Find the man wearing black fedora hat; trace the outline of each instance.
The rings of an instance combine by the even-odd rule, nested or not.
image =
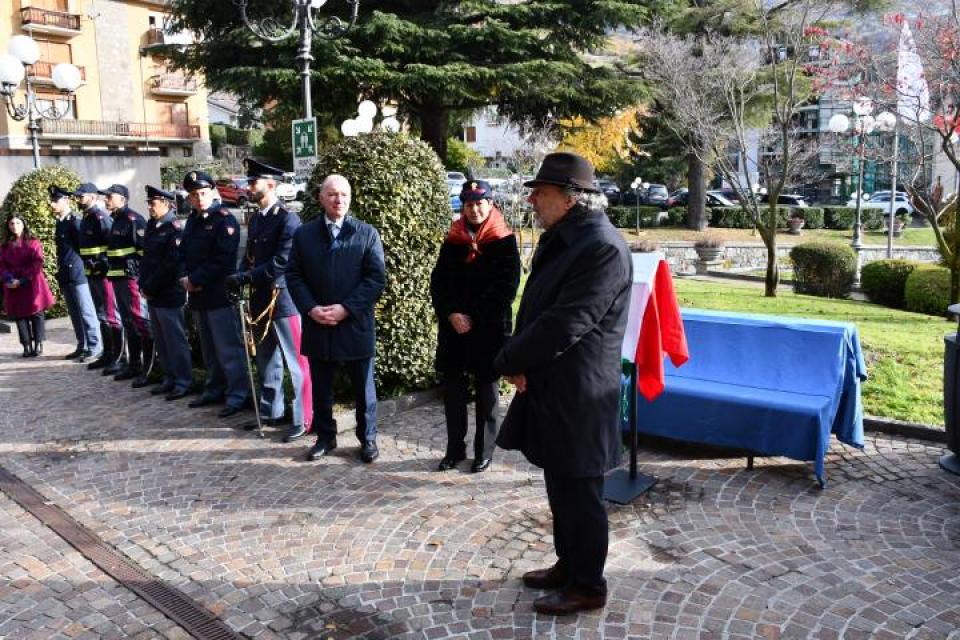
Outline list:
[[[519,449],[531,463],[543,469],[558,561],[550,568],[529,572],[522,577],[526,587],[555,591],[534,601],[534,610],[547,615],[563,615],[605,606],[606,584],[603,574],[608,545],[608,521],[602,500],[604,474],[619,463],[620,351],[626,324],[632,271],[629,249],[598,205],[592,165],[574,153],[553,153],[545,157],[535,179],[524,184],[533,188],[528,200],[545,231],[541,236],[518,311],[515,331],[497,356],[493,365],[518,389],[504,420],[496,443],[504,449]]]

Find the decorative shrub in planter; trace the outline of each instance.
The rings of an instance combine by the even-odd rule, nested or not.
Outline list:
[[[724,240],[722,236],[714,232],[706,231],[700,234],[693,246],[698,255],[698,260],[696,266],[696,272],[699,274],[705,274],[710,266],[717,264],[721,261],[724,249]]]
[[[797,245],[791,249],[790,256],[794,266],[794,289],[796,293],[838,298],[848,297],[853,285],[858,257],[852,248],[844,244],[824,242],[811,242]]]
[[[788,219],[789,234],[794,235],[800,235],[803,228],[805,224],[805,218],[798,216],[793,216]]]

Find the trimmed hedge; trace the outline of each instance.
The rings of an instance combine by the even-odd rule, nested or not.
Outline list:
[[[686,226],[688,219],[688,211],[686,207],[672,207],[667,212],[668,217],[667,220],[667,226],[675,227]],[[709,210],[707,210],[707,215],[709,215]]]
[[[947,308],[950,304],[950,272],[947,268],[934,265],[923,264],[915,267],[906,280],[904,297],[906,310],[944,317],[947,313]]]
[[[799,208],[788,210],[786,218],[793,216],[802,217],[805,221],[804,227],[808,229],[820,229],[824,228],[824,209],[816,207],[808,207],[806,208]],[[786,227],[786,219],[784,219],[783,226]]]
[[[717,228],[734,228],[751,229],[755,227],[751,214],[745,209],[741,207],[709,207],[710,221],[710,226]]]
[[[852,229],[856,215],[856,210],[852,207],[826,207],[824,210],[824,221],[826,228],[838,230],[843,230]],[[885,227],[883,210],[872,208],[861,209],[861,223],[864,230],[879,230]]]
[[[908,276],[922,263],[899,259],[885,259],[868,263],[861,268],[861,286],[871,302],[894,308],[905,309],[905,289]]]
[[[56,280],[56,253],[54,236],[56,219],[49,206],[48,186],[53,184],[70,189],[76,189],[80,183],[79,177],[72,171],[60,165],[48,165],[31,171],[23,175],[12,184],[0,208],[0,216],[4,221],[15,212],[22,216],[33,233],[41,242],[44,255],[44,272],[51,290],[56,300],[55,306],[47,313],[57,318],[66,314],[66,308]]]
[[[436,327],[429,292],[430,274],[451,219],[451,211],[444,167],[428,144],[405,135],[378,132],[344,139],[323,149],[311,177],[302,216],[306,221],[322,214],[315,195],[325,177],[335,172],[350,180],[353,191],[351,214],[375,227],[381,235],[385,251],[387,286],[376,307],[377,331],[376,375],[381,396],[406,390],[427,387],[435,382],[434,361],[436,345]]]
[[[636,228],[637,224],[638,207],[623,206],[607,207],[606,213],[611,222],[615,227],[625,229]],[[660,207],[648,206],[639,206],[640,228],[648,228],[657,226],[661,212]]]
[[[835,298],[845,298],[849,296],[854,282],[857,258],[853,248],[842,244],[825,242],[813,242],[795,245],[789,253],[794,266],[794,289],[796,293]]]

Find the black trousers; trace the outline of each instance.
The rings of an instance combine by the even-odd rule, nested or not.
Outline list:
[[[468,380],[465,372],[444,373],[444,406],[448,439],[446,451],[446,456],[458,458],[465,457],[466,448],[465,441],[468,429],[467,421]],[[474,456],[477,461],[492,458],[497,432],[497,406],[499,395],[499,380],[487,381],[476,379],[476,401],[475,406],[476,430],[474,440]]]
[[[30,347],[31,341],[41,342],[45,341],[45,320],[43,312],[40,312],[31,316],[24,318],[19,318],[15,320],[18,331],[18,335],[21,345]]]
[[[603,572],[608,549],[608,521],[602,498],[603,490],[603,477],[576,478],[564,476],[545,470],[544,476],[549,504],[553,517],[553,530],[555,550],[559,559],[557,567],[568,580],[568,585],[588,594],[606,594],[606,583]]]

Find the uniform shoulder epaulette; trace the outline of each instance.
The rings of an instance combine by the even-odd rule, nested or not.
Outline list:
[[[178,230],[182,230],[183,226],[183,222],[178,219],[176,219],[171,223],[174,228]]]
[[[230,213],[228,209],[226,207],[222,207],[218,209],[218,211],[222,216],[226,216]]]
[[[136,220],[136,215],[132,213],[128,213],[128,219],[132,221]]]

